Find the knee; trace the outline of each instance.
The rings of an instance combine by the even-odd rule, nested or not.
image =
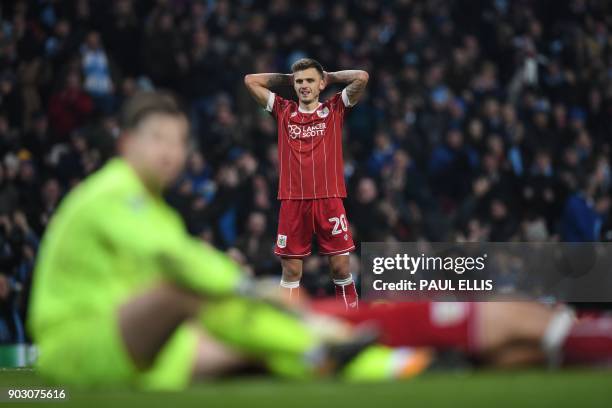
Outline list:
[[[283,277],[284,280],[289,281],[296,281],[301,279],[302,271],[301,265],[296,265],[292,263],[290,263],[286,265],[283,265],[282,273]]]
[[[333,262],[331,266],[331,273],[333,279],[345,279],[349,278],[350,274],[349,262],[348,261],[348,255],[346,259],[341,262]]]

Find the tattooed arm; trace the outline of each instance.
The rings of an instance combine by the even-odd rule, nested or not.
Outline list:
[[[270,89],[279,86],[288,86],[292,85],[293,75],[289,74],[271,73],[263,73],[259,74],[249,74],[245,76],[244,81],[249,92],[260,106],[266,107],[270,93]]]
[[[324,73],[327,84],[334,83],[349,83],[344,89],[348,98],[349,106],[355,105],[361,97],[369,80],[369,76],[366,71],[358,70],[343,70],[345,71],[329,72]]]

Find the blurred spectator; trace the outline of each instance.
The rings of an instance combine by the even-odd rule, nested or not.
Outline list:
[[[265,214],[260,212],[253,212],[248,217],[246,223],[246,228],[242,235],[237,240],[235,245],[245,256],[248,263],[253,267],[255,275],[274,275],[278,273],[279,261],[273,253],[274,235],[270,234],[269,227],[270,224]]]
[[[561,236],[563,241],[574,242],[583,242],[598,241],[601,235],[602,227],[611,204],[609,195],[601,196],[596,193],[602,180],[595,173],[583,178],[579,191],[573,194],[567,199],[561,220]]]
[[[111,74],[110,62],[106,52],[102,47],[101,40],[99,33],[94,30],[88,33],[84,43],[81,48],[82,62],[84,81],[84,90],[89,93],[98,109],[105,113],[111,113],[114,109],[115,100],[114,96],[115,88]]]
[[[473,176],[478,165],[478,158],[476,152],[469,146],[465,145],[462,132],[458,129],[452,129],[447,132],[445,143],[435,148],[432,153],[429,162],[429,171],[431,176],[431,180],[435,190],[439,195],[454,202],[464,197],[468,190]]]
[[[382,202],[378,201],[378,191],[375,181],[370,178],[362,178],[359,183],[356,192],[349,197],[348,208],[348,212],[351,216],[352,224],[356,231],[354,237],[358,240],[384,241],[390,232],[390,227],[393,220],[388,219],[384,210]]]
[[[0,164],[0,214],[6,214],[11,212],[16,209],[19,201],[19,191],[10,179],[6,173],[5,166]]]
[[[64,139],[75,129],[85,124],[93,110],[93,102],[89,95],[82,90],[80,74],[73,70],[68,73],[63,87],[55,93],[51,95],[49,102],[49,117],[51,125],[57,139],[60,140]]]
[[[22,101],[16,83],[16,78],[13,72],[9,70],[0,73],[0,101],[4,115],[10,127],[15,128],[22,126],[22,110],[21,112]]]
[[[383,132],[378,132],[374,138],[374,148],[368,160],[368,170],[372,176],[379,176],[384,166],[390,162],[394,154],[396,148],[391,141],[388,135]]]
[[[150,76],[157,85],[163,87],[175,87],[179,79],[177,75],[179,61],[178,56],[180,49],[181,43],[178,30],[176,30],[175,17],[170,10],[163,10],[159,9],[159,14],[154,14],[150,17],[147,29],[147,34],[143,44],[143,65],[147,67],[147,70]]]

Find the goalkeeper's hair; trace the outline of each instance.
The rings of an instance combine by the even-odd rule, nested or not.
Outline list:
[[[153,114],[163,114],[180,117],[186,116],[176,98],[170,93],[163,91],[143,91],[137,93],[128,99],[123,105],[120,116],[120,125],[123,130],[133,130],[144,120],[149,116]]]
[[[319,73],[323,77],[324,70],[322,66],[319,62],[314,59],[310,58],[301,58],[292,64],[291,69],[292,73],[305,70],[311,68],[315,68]]]

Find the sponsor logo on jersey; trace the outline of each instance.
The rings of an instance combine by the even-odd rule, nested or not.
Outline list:
[[[313,125],[306,125],[288,124],[288,131],[289,135],[293,140],[298,138],[302,139],[311,138],[318,136],[323,136],[325,132],[326,126],[325,122],[321,122]]]
[[[291,113],[290,117],[293,118],[297,116],[297,111],[296,111],[292,113]]]
[[[280,248],[285,248],[287,243],[287,237],[288,236],[279,234],[277,240],[277,246]]]
[[[317,115],[321,118],[324,118],[328,116],[330,112],[328,107],[325,107],[321,110],[316,111]]]

